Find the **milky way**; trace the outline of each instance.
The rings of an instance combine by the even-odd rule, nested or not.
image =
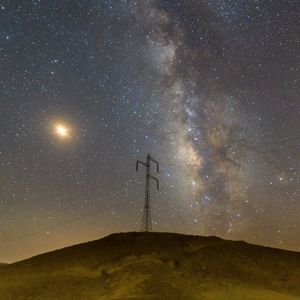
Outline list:
[[[148,152],[160,162],[160,193],[152,192],[152,217],[154,230],[218,236],[229,239],[241,239],[254,243],[300,251],[299,226],[299,133],[299,89],[297,60],[297,10],[295,1],[255,1],[246,4],[242,1],[91,1],[52,1],[48,3],[33,1],[20,4],[13,1],[1,5],[1,35],[0,54],[1,64],[0,139],[1,179],[0,210],[0,261],[11,261],[86,240],[95,239],[113,232],[140,230],[143,204],[143,174],[135,172],[135,160],[144,160]],[[70,131],[67,139],[58,138],[52,128],[63,123]]]

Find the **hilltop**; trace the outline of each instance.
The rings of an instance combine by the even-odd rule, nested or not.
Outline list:
[[[205,237],[166,233],[132,233],[113,234],[102,239],[73,246],[40,255],[15,263],[0,266],[0,299],[115,299],[230,299],[253,299],[292,300],[300,299],[300,253],[264,247],[237,241],[229,241],[214,237]]]

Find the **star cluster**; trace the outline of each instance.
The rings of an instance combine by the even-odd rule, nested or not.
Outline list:
[[[297,9],[295,1],[208,1],[134,0],[36,1],[4,1],[1,5],[0,60],[1,64],[0,83],[0,261],[13,261],[42,252],[121,231],[140,230],[142,216],[144,183],[143,174],[134,172],[136,159],[143,160],[149,152],[161,165],[159,193],[151,192],[153,228],[158,231],[174,231],[190,234],[215,235],[228,239],[241,239],[254,243],[300,251],[299,145],[299,72],[296,59],[299,48],[297,44]]]

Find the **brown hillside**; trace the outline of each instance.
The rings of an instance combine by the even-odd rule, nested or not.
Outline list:
[[[144,299],[273,299],[300,299],[300,253],[270,248],[248,244],[244,242],[229,241],[214,237],[204,237],[165,233],[121,233],[111,235],[102,239],[43,254],[17,263],[0,266],[0,299]]]

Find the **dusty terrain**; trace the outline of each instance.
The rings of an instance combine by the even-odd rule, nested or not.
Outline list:
[[[192,299],[238,299],[285,300],[300,299],[300,253],[281,250],[248,244],[244,242],[227,241],[214,237],[205,237],[163,233],[121,233],[111,235],[102,239],[43,254],[17,263],[0,266],[0,299],[10,300],[23,299],[73,299]]]

